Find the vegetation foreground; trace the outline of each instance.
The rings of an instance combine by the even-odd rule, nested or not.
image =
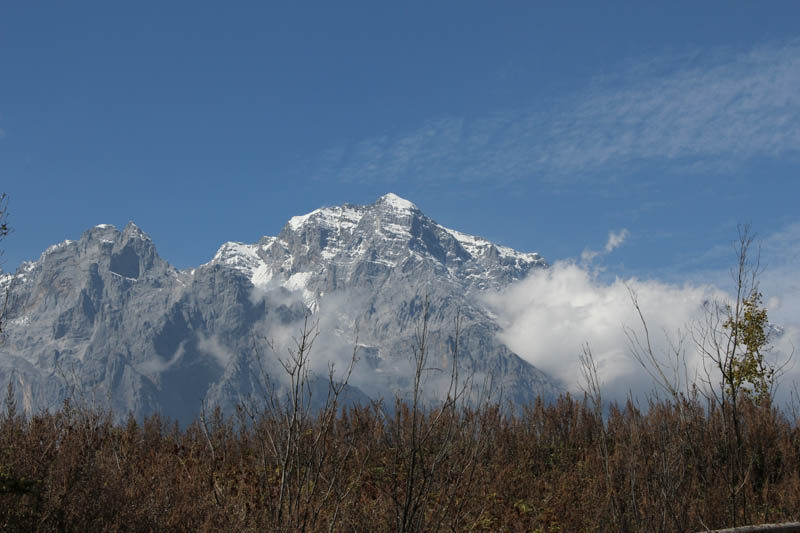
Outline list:
[[[409,398],[359,407],[346,406],[342,396],[357,359],[357,348],[341,377],[330,368],[327,397],[313,401],[309,357],[319,330],[307,320],[293,350],[281,362],[285,372],[283,389],[263,375],[264,395],[241,402],[233,416],[205,412],[186,428],[157,416],[116,426],[112,413],[69,398],[58,411],[21,416],[11,380],[0,420],[0,530],[11,531],[694,531],[748,524],[797,520],[800,513],[800,434],[796,409],[784,412],[773,405],[775,386],[785,364],[769,360],[769,327],[757,282],[758,260],[751,262],[747,253],[753,238],[746,226],[739,234],[733,301],[711,305],[691,336],[703,359],[706,379],[697,384],[669,369],[687,368],[680,341],[665,362],[653,350],[646,321],[633,291],[631,300],[642,321],[640,333],[628,328],[631,351],[663,394],[644,404],[611,405],[605,413],[597,367],[588,344],[581,358],[587,393],[581,400],[566,395],[551,403],[538,402],[518,411],[489,402],[491,384],[475,385],[475,376],[459,377],[458,346],[461,319],[455,320],[449,385],[435,409],[422,403],[426,375],[435,370],[428,363],[430,301],[426,297],[416,333]],[[0,194],[0,241],[6,234],[4,196]]]
[[[9,531],[206,530],[479,531],[681,531],[797,519],[800,508],[800,434],[796,420],[771,407],[744,401],[740,406],[741,449],[729,449],[724,414],[720,406],[692,403],[652,402],[644,411],[631,404],[612,408],[606,419],[587,401],[566,396],[549,405],[539,402],[517,415],[503,415],[498,407],[421,412],[398,402],[393,417],[386,417],[378,406],[346,409],[334,417],[309,416],[297,430],[287,432],[286,420],[241,409],[237,417],[225,418],[218,411],[182,430],[155,415],[140,424],[114,425],[109,415],[67,404],[59,411],[26,418],[17,415],[12,400],[0,422],[0,528]],[[741,464],[744,469],[732,478],[731,464]],[[731,461],[731,452],[745,461]]]

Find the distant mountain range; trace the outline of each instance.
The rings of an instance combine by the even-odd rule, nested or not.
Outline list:
[[[426,398],[433,401],[442,390],[436,386],[446,374],[447,355],[454,343],[454,323],[457,313],[464,319],[458,342],[461,375],[493,376],[493,386],[508,402],[527,403],[539,395],[549,399],[561,391],[559,383],[520,358],[498,340],[499,326],[479,296],[484,291],[502,288],[547,264],[538,254],[520,252],[438,225],[410,202],[390,193],[370,205],[327,207],[290,219],[276,237],[262,237],[256,244],[224,243],[208,264],[179,271],[161,258],[149,236],[131,222],[122,231],[105,224],[87,230],[78,241],[66,241],[48,248],[37,261],[23,263],[15,274],[0,277],[0,294],[9,291],[4,340],[0,347],[0,386],[12,379],[21,405],[29,412],[58,408],[67,396],[113,409],[120,419],[132,413],[138,418],[156,411],[186,423],[197,415],[202,402],[228,410],[241,400],[262,392],[265,378],[280,384],[283,374],[276,358],[285,356],[307,313],[319,324],[320,334],[311,353],[321,387],[330,362],[341,370],[357,345],[359,361],[350,382],[352,398],[390,399],[408,394],[411,377],[410,352],[426,295],[430,302],[430,356],[438,370],[430,370]]]

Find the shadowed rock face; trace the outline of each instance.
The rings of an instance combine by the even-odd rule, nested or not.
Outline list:
[[[461,375],[494,376],[495,387],[507,401],[527,402],[539,395],[550,397],[560,391],[553,380],[519,358],[497,340],[498,326],[480,302],[481,291],[500,288],[546,264],[537,254],[524,254],[441,227],[408,202],[390,193],[371,205],[324,208],[290,220],[277,237],[264,237],[256,244],[225,243],[209,263],[180,272],[160,258],[150,238],[131,222],[121,231],[105,224],[86,231],[78,241],[68,241],[48,248],[37,261],[23,264],[14,276],[0,277],[0,290],[10,290],[5,342],[0,347],[0,384],[13,380],[21,403],[28,411],[58,407],[65,397],[113,408],[120,419],[130,412],[139,418],[155,411],[185,422],[197,415],[202,401],[228,409],[243,399],[262,393],[266,378],[280,386],[283,374],[278,363],[309,311],[319,323],[321,333],[314,346],[315,398],[322,398],[328,362],[342,369],[358,337],[360,360],[351,381],[351,399],[389,397],[406,394],[411,379],[409,356],[426,294],[430,300],[430,359],[427,395],[429,401],[441,396],[452,349],[458,347]],[[464,322],[456,344],[454,325],[457,314]]]

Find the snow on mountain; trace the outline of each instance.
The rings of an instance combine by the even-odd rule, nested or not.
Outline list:
[[[339,266],[365,261],[393,268],[426,256],[419,253],[417,244],[424,243],[426,229],[437,240],[436,247],[443,248],[444,255],[434,256],[449,279],[479,289],[496,288],[510,279],[522,277],[530,268],[547,266],[538,253],[522,253],[507,247],[497,245],[483,238],[462,233],[439,225],[424,215],[413,203],[390,192],[371,205],[363,206],[344,205],[317,209],[305,215],[292,217],[278,237],[263,237],[268,245],[246,245],[239,243],[224,243],[212,261],[240,270],[250,278],[254,285],[262,285],[276,274],[286,279],[298,273],[291,261],[283,258],[282,268],[275,268],[274,261],[276,255],[265,250],[274,245],[295,257],[299,255],[311,255],[315,260],[309,266],[303,279],[309,281],[322,275],[334,265]],[[288,236],[303,243],[302,247],[289,245]],[[270,272],[269,278],[255,279],[264,272]]]
[[[378,202],[391,206],[394,209],[400,211],[409,211],[418,210],[415,204],[407,200],[400,197],[393,193],[388,193],[379,199]]]
[[[499,325],[478,296],[483,290],[500,288],[547,264],[538,254],[520,252],[439,225],[410,202],[390,193],[371,204],[325,207],[290,219],[277,236],[266,236],[253,244],[226,242],[208,263],[180,272],[160,258],[150,238],[131,222],[122,231],[105,224],[87,230],[78,241],[66,241],[47,249],[37,261],[22,264],[15,275],[0,276],[0,289],[10,290],[6,321],[6,342],[0,345],[0,385],[13,378],[29,409],[56,408],[69,390],[82,390],[110,400],[115,412],[140,416],[156,411],[186,422],[196,414],[201,400],[227,408],[259,389],[265,369],[279,379],[282,372],[276,354],[266,339],[288,340],[310,310],[320,321],[323,339],[314,347],[320,370],[349,356],[357,332],[362,357],[352,381],[355,393],[376,397],[406,394],[409,386],[408,358],[425,296],[432,302],[430,352],[438,360],[450,353],[455,316],[464,320],[459,339],[459,357],[466,373],[481,376],[493,375],[505,398],[525,403],[540,395],[551,397],[561,389],[557,382],[522,360],[498,340]],[[432,386],[430,400],[435,398],[438,390]]]

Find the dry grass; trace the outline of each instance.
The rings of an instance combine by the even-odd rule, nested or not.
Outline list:
[[[286,531],[287,513],[296,518],[315,513],[313,520],[295,520],[291,529],[397,531],[397,495],[408,487],[408,472],[429,472],[411,483],[421,491],[420,518],[406,530],[505,531],[680,531],[731,526],[724,427],[724,418],[718,407],[686,402],[681,406],[656,401],[641,411],[631,404],[612,407],[605,421],[587,401],[565,396],[549,406],[539,402],[516,415],[503,415],[495,405],[475,411],[446,412],[452,423],[443,423],[436,412],[417,413],[417,431],[431,432],[417,454],[415,471],[408,462],[409,454],[399,453],[397,435],[411,429],[413,410],[401,405],[392,417],[384,417],[376,407],[347,409],[330,424],[326,457],[299,457],[294,473],[316,467],[316,481],[335,480],[324,487],[333,494],[319,507],[323,493],[300,483],[298,503],[278,520],[273,510],[281,475],[279,463],[262,444],[269,439],[271,419],[262,417],[256,426],[245,417],[224,417],[217,413],[182,430],[158,416],[116,427],[108,414],[71,408],[26,418],[7,412],[0,422],[0,529],[6,531],[210,530]],[[747,464],[738,490],[737,524],[797,520],[800,509],[800,436],[797,423],[775,409],[744,402],[741,416]]]

